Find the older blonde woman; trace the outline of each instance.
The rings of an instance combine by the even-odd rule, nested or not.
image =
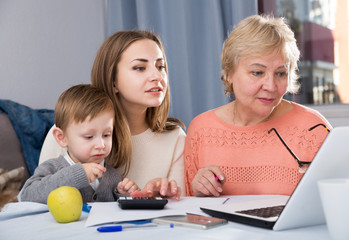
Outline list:
[[[224,44],[222,54],[222,80],[225,86],[225,93],[234,94],[235,100],[225,105],[201,114],[192,121],[188,129],[185,147],[185,166],[186,190],[188,195],[205,196],[261,194],[271,194],[290,195],[293,191],[310,163],[326,137],[331,126],[318,112],[282,98],[287,92],[296,93],[298,89],[297,78],[297,63],[300,54],[292,31],[282,18],[255,15],[242,20],[231,33]],[[310,130],[315,125],[321,126]]]

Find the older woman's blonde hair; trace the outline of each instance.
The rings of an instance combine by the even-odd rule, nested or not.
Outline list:
[[[284,18],[277,18],[270,15],[254,15],[244,19],[238,23],[234,30],[230,34],[223,45],[222,56],[222,76],[221,78],[225,86],[225,93],[229,94],[233,94],[233,87],[231,83],[227,81],[227,76],[235,71],[238,62],[241,57],[256,57],[271,53],[276,53],[281,52],[288,69],[288,83],[287,92],[292,93],[296,93],[299,88],[297,69],[298,70],[297,64],[300,54],[293,32],[287,24]]]

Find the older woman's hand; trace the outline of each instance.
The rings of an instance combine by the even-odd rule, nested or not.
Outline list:
[[[195,196],[220,196],[222,190],[223,192],[222,187],[225,181],[225,176],[218,166],[210,165],[199,170],[193,180],[192,185],[193,191]]]
[[[177,184],[175,180],[170,181],[166,178],[156,178],[151,180],[150,180],[141,191],[134,192],[130,194],[133,197],[152,197],[158,195],[160,195],[164,197],[175,197],[175,199],[179,200],[181,195],[181,189]]]

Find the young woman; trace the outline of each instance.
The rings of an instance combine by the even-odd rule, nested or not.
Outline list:
[[[107,38],[98,51],[92,70],[91,80],[93,85],[104,90],[113,101],[116,114],[115,121],[112,152],[107,160],[108,163],[121,171],[125,177],[132,179],[142,190],[144,194],[153,195],[159,192],[162,195],[179,197],[184,191],[184,151],[185,133],[182,128],[183,124],[177,119],[168,117],[170,102],[170,90],[168,82],[168,74],[166,57],[161,41],[153,32],[138,30],[136,31],[119,31]],[[44,143],[39,163],[45,160],[56,156],[61,150],[55,143],[50,132]]]

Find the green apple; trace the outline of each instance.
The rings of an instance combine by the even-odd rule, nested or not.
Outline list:
[[[50,192],[47,199],[47,203],[49,210],[56,221],[60,223],[67,223],[79,220],[82,211],[83,203],[81,194],[77,188],[68,186],[62,186]]]

